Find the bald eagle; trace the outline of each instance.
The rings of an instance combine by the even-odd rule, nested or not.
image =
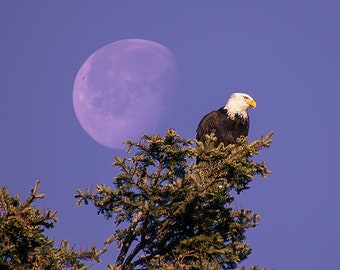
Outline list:
[[[256,103],[252,97],[247,94],[243,93],[233,93],[229,98],[225,106],[217,110],[211,112],[202,118],[198,126],[196,140],[203,142],[205,141],[205,135],[208,134],[214,133],[217,139],[215,143],[215,148],[222,142],[226,146],[230,144],[235,144],[238,137],[242,136],[248,136],[249,126],[249,121],[248,110],[250,106],[256,108]],[[199,163],[199,159],[197,159],[197,163]]]

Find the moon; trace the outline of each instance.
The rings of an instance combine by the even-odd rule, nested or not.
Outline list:
[[[171,51],[163,45],[149,40],[139,39],[126,39],[111,43],[95,51],[82,65],[75,78],[73,92],[73,104],[76,116],[84,130],[96,141],[106,147],[118,149],[124,149],[123,140],[138,140],[141,135],[154,133],[158,125],[171,105],[170,101],[177,89],[178,75],[178,69],[175,57]]]

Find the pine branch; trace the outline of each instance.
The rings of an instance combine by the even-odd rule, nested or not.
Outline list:
[[[30,196],[21,203],[18,195],[14,196],[10,196],[5,186],[0,190],[0,268],[5,265],[11,269],[55,269],[60,270],[66,267],[71,267],[79,269],[87,269],[85,265],[82,261],[95,261],[99,262],[99,252],[98,254],[94,245],[91,251],[87,250],[83,252],[75,250],[69,246],[67,241],[63,240],[60,247],[54,247],[54,241],[43,234],[45,229],[52,228],[58,220],[56,217],[57,212],[49,210],[43,211],[33,206],[34,202],[39,199],[43,199],[45,195],[37,193],[40,186],[39,179],[31,190]]]
[[[210,265],[216,268],[234,268],[250,254],[251,249],[245,241],[245,233],[247,229],[258,225],[259,215],[253,214],[250,210],[231,206],[236,194],[246,190],[256,174],[264,178],[270,171],[263,162],[255,162],[252,158],[265,148],[270,147],[272,132],[249,144],[246,138],[240,138],[235,145],[213,147],[215,136],[208,136],[205,144],[197,143],[195,148],[190,140],[181,139],[174,130],[168,130],[164,137],[155,134],[142,136],[140,142],[128,142],[127,151],[134,149],[135,154],[128,159],[116,157],[113,165],[122,171],[114,178],[114,188],[98,185],[95,194],[88,190],[84,193],[79,190],[77,196],[78,202],[93,203],[97,208],[99,213],[104,214],[107,219],[114,218],[117,226],[123,222],[130,224],[126,229],[118,230],[106,243],[117,241],[120,245],[120,252],[113,267],[124,269],[146,268],[157,269],[171,265],[179,268],[183,266],[194,269],[206,268]],[[198,155],[202,161],[197,166],[193,161]]]

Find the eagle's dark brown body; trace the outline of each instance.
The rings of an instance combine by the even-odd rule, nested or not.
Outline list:
[[[217,139],[215,146],[216,148],[222,141],[225,146],[236,143],[236,139],[243,135],[244,136],[248,136],[249,126],[249,117],[243,117],[237,114],[235,114],[233,119],[228,116],[228,111],[223,108],[218,109],[220,110],[213,111],[203,117],[198,126],[196,140],[204,142],[205,140],[205,135],[208,134],[214,133]]]

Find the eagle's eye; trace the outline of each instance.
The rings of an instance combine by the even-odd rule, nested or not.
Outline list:
[[[249,97],[245,96],[244,97],[245,100],[249,100]]]

